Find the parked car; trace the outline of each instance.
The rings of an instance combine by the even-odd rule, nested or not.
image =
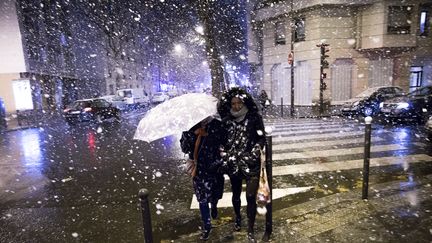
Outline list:
[[[104,96],[98,97],[99,99],[103,99],[107,101],[113,105],[113,106],[118,108],[119,110],[123,111],[127,109],[128,108],[128,104],[123,100],[123,98],[116,95],[108,95]]]
[[[129,89],[121,89],[116,91],[116,96],[121,97],[124,102],[126,103],[129,108],[137,108],[141,106],[148,106],[150,103],[150,99],[146,91],[142,88],[137,88],[133,89],[131,88]]]
[[[344,102],[341,110],[342,114],[350,116],[355,115],[368,116],[372,116],[376,115],[379,111],[380,103],[388,99],[405,94],[401,88],[396,86],[381,86],[379,87],[375,87],[369,88],[359,94],[353,98]]]
[[[432,141],[432,117],[431,115],[426,123],[425,127],[427,132],[428,132],[429,137]]]
[[[5,131],[7,127],[6,114],[5,106],[2,98],[0,98],[0,134],[3,131]]]
[[[164,92],[157,92],[153,95],[152,102],[156,104],[158,103],[161,103],[169,99],[170,97]]]
[[[432,109],[432,86],[426,86],[418,89],[412,92],[407,95],[393,98],[385,101],[381,104],[380,109],[381,113],[386,117],[390,119],[409,120],[413,119],[424,122]]]
[[[169,90],[167,93],[167,95],[171,98],[175,97],[179,95],[179,91],[176,89],[171,89],[173,90]]]
[[[72,103],[72,105],[64,110],[64,116],[67,123],[71,125],[81,122],[91,121],[100,122],[109,119],[117,121],[120,121],[120,110],[104,99],[97,98],[95,99],[88,99],[78,100]]]

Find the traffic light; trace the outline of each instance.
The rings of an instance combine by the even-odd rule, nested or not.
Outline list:
[[[328,69],[329,67],[329,62],[325,59],[329,57],[330,56],[325,53],[329,52],[329,49],[326,48],[329,47],[329,44],[322,43],[316,46],[319,47],[320,47],[320,114],[323,114],[324,105],[323,104],[323,91],[327,89],[327,85],[324,81],[327,77],[327,73],[324,72],[324,69]]]
[[[322,43],[316,46],[319,47],[320,47],[320,86],[322,90],[325,90],[327,87],[326,83],[324,81],[327,77],[327,73],[324,72],[324,69],[328,69],[329,67],[329,62],[325,59],[329,57],[330,56],[325,53],[329,52],[329,49],[326,48],[329,47],[329,44]]]
[[[329,44],[323,44],[325,43],[318,45],[320,46],[321,56],[321,67],[324,69],[329,68],[329,62],[325,59],[329,57],[330,56],[325,54],[330,50],[325,48],[329,46]]]

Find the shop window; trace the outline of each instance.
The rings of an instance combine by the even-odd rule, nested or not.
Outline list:
[[[30,84],[30,80],[14,80],[12,83],[13,93],[15,100],[16,111],[17,110],[27,110],[32,109],[34,108],[33,104],[31,87]]]

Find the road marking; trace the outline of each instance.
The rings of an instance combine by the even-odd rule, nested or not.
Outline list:
[[[353,138],[351,139],[343,139],[337,140],[323,141],[299,143],[285,144],[280,144],[274,145],[272,146],[273,150],[273,151],[277,151],[293,149],[300,149],[305,148],[318,147],[333,146],[338,145],[355,144],[364,143],[364,138]],[[383,141],[383,139],[381,138],[374,137],[370,139],[373,142]]]
[[[344,132],[338,133],[318,134],[314,134],[299,136],[289,136],[287,137],[275,136],[274,135],[272,139],[273,143],[277,143],[295,141],[313,139],[313,140],[325,138],[329,139],[336,138],[365,135],[364,134],[366,133],[363,131],[359,131],[355,132]]]
[[[286,125],[267,125],[267,124],[264,126],[269,126],[275,129],[282,129],[293,130],[309,128],[329,127],[358,127],[355,125],[351,124],[347,124],[339,123],[341,124],[332,123],[328,124],[322,123],[318,124],[304,124]]]
[[[305,129],[293,131],[279,131],[277,130],[272,133],[273,136],[286,135],[291,135],[296,136],[300,134],[309,134],[313,133],[314,135],[317,134],[322,134],[326,133],[329,134],[333,132],[343,132],[358,131],[360,130],[355,130],[352,128],[342,128],[338,127],[336,128],[330,128],[310,129]]]
[[[305,164],[292,165],[272,167],[273,176],[294,175],[294,174],[307,173],[334,171],[346,170],[363,168],[364,159],[358,160],[340,161],[323,163]],[[396,165],[400,165],[403,169],[407,169],[409,166],[409,164],[425,162],[432,162],[432,157],[428,155],[424,154],[416,154],[414,155],[398,156],[375,158],[370,158],[370,167],[374,167]]]
[[[310,120],[306,120],[300,119],[302,120],[298,120],[286,121],[287,120],[276,122],[265,122],[264,120],[264,124],[269,125],[289,126],[291,125],[296,126],[300,126],[306,124],[316,125],[317,124],[356,124],[344,121],[324,121]]]
[[[272,198],[273,200],[284,197],[288,195],[290,195],[308,191],[312,189],[314,187],[298,187],[294,188],[272,189]],[[218,204],[218,208],[225,208],[232,207],[232,203],[231,200],[232,196],[232,192],[226,192],[225,194],[224,192],[222,199],[219,200]],[[193,195],[191,203],[190,209],[199,209],[199,205],[198,203],[195,195]],[[246,198],[246,193],[242,191],[241,196],[241,206],[245,206],[247,205]]]
[[[300,152],[280,153],[274,153],[272,158],[276,161],[278,160],[295,159],[303,159],[320,157],[339,156],[356,154],[360,154],[364,153],[364,146],[361,147],[347,148],[323,150],[304,151]],[[391,144],[389,145],[377,145],[371,147],[371,152],[380,152],[398,150],[404,150],[408,148],[399,144]]]

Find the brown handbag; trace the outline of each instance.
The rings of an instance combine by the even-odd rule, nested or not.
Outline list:
[[[192,178],[196,176],[197,166],[197,164],[195,160],[191,159],[187,159],[186,162],[185,167],[186,173],[190,175]]]
[[[194,150],[194,159],[187,159],[186,162],[185,167],[187,174],[189,174],[192,178],[196,176],[197,172],[197,160],[199,148],[200,143],[202,136],[206,136],[208,135],[205,130],[204,128],[199,128],[196,132],[197,136],[198,135],[197,139],[195,143]]]

